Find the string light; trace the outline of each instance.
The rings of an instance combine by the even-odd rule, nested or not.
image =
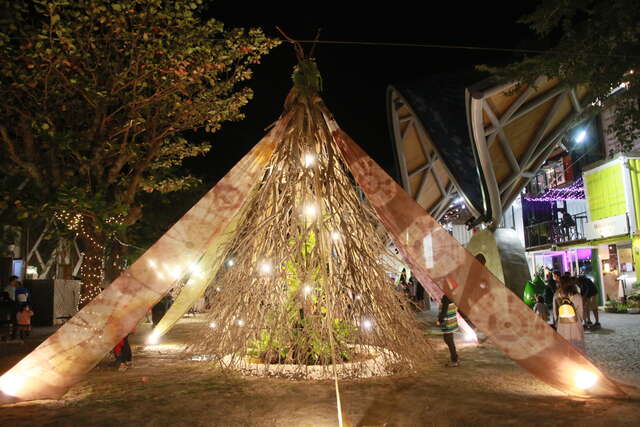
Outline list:
[[[265,261],[263,262],[262,262],[260,266],[260,270],[263,274],[267,274],[271,273],[272,269],[272,267],[270,263]]]
[[[232,267],[235,263],[233,259],[229,259],[226,264],[228,267]]]
[[[315,162],[315,157],[313,154],[309,153],[305,154],[303,161],[304,166],[308,168],[312,166]]]
[[[309,295],[312,292],[313,288],[311,286],[307,285],[303,287],[303,292],[305,296]]]
[[[371,320],[367,319],[364,319],[362,323],[362,325],[363,329],[367,330],[371,330],[373,328],[373,324]]]
[[[585,198],[583,180],[581,176],[568,186],[552,188],[536,196],[524,196],[525,200],[533,202],[554,202],[568,200],[584,200]]]
[[[318,212],[318,210],[317,206],[313,203],[308,203],[304,206],[303,210],[303,214],[307,219],[311,219],[315,218]]]

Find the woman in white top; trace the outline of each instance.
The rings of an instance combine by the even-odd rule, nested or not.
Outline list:
[[[583,321],[583,304],[579,289],[575,283],[573,278],[562,276],[558,289],[554,296],[553,303],[553,307],[554,323],[557,327],[557,332],[577,349],[585,353]]]

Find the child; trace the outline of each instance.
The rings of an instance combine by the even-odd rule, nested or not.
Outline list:
[[[118,366],[118,370],[122,372],[126,371],[131,365],[132,361],[132,351],[128,341],[129,334],[128,334],[120,340],[116,345],[113,350],[114,355],[116,359],[116,365]],[[135,330],[130,333],[136,332]]]
[[[545,303],[544,298],[541,294],[537,296],[537,301],[533,308],[534,312],[540,316],[545,322],[548,322],[548,309]]]
[[[443,295],[438,319],[438,323],[443,333],[443,338],[450,351],[450,361],[445,365],[448,367],[455,367],[459,366],[459,362],[454,340],[454,332],[458,331],[457,314],[457,306],[445,295]]]
[[[20,339],[24,339],[24,338],[29,336],[31,328],[31,318],[34,313],[30,308],[28,304],[23,304],[17,314],[17,330],[20,334]]]

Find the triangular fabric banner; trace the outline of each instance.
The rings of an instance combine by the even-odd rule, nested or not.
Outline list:
[[[327,117],[328,124],[356,181],[361,188],[394,241],[400,253],[418,279],[428,289],[433,286],[440,288],[495,345],[522,367],[546,383],[562,391],[576,395],[605,396],[625,396],[624,392],[609,379],[580,352],[559,335],[527,306],[445,230],[421,207],[345,133],[341,130],[333,119]]]
[[[153,330],[150,339],[155,340],[164,335],[172,328],[205,293],[210,284],[210,279],[220,267],[221,261],[221,248],[225,246],[237,224],[237,216],[229,224],[226,230],[214,238],[212,243],[201,260],[196,267],[199,270],[192,276],[179,293],[175,301]]]
[[[289,114],[281,117],[269,134],[246,155],[194,206],[127,270],[56,332],[0,378],[0,389],[5,395],[22,400],[31,400],[49,398],[59,398],[112,350],[117,342],[132,331],[150,308],[171,289],[174,285],[202,255],[216,237],[222,233],[241,207],[250,191],[259,180],[278,140],[282,138],[282,132],[290,118]]]

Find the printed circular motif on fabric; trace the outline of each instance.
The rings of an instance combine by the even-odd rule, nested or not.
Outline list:
[[[385,174],[376,170],[376,166],[371,158],[361,158],[353,165],[353,170],[358,178],[360,178],[358,182],[362,188],[371,203],[378,206],[384,206],[396,196],[397,192],[397,184]],[[360,175],[356,171],[361,171]]]
[[[470,308],[469,317],[502,351],[514,360],[523,360],[538,354],[550,345],[548,327],[509,290],[499,286],[492,286],[490,290],[481,298],[477,302],[469,301]]]
[[[412,223],[406,230],[401,237],[403,243],[406,243],[420,253],[420,255],[424,260],[430,276],[434,280],[443,278],[451,274],[467,261],[468,252],[445,230],[430,216],[425,214],[414,219]],[[424,238],[430,234],[431,237],[430,242],[430,248],[422,245],[429,245],[429,240]],[[430,260],[424,259],[426,257],[432,258]]]

